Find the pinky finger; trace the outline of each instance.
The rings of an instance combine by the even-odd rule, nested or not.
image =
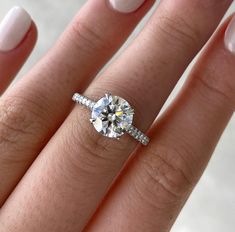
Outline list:
[[[0,95],[3,93],[21,68],[30,54],[35,44],[37,36],[37,29],[30,16],[25,10],[21,8],[16,6],[11,9],[7,14],[2,21],[0,25]]]

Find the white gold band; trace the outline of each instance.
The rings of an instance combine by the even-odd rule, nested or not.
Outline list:
[[[97,103],[93,101],[84,96],[81,95],[77,93],[76,92],[73,96],[72,100],[77,103],[81,105],[83,105],[87,107],[91,110],[92,110],[94,106],[94,105]]]

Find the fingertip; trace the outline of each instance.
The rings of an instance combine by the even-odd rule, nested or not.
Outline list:
[[[30,28],[32,21],[30,14],[24,9],[22,7],[16,6],[12,8],[11,8],[0,23],[0,51],[2,52],[6,52],[10,51],[14,49],[20,44],[22,40],[25,36]]]
[[[7,88],[11,82],[20,70],[32,52],[35,45],[37,41],[38,31],[37,33],[37,28],[34,22],[32,20],[30,26],[20,43],[15,47],[15,48],[8,51],[1,51],[0,49],[0,69],[1,73],[0,84],[0,94],[2,94]]]
[[[38,32],[37,27],[34,21],[33,22],[32,20],[31,25],[28,31],[25,36],[21,42],[15,49],[21,49],[21,47],[24,51],[25,50],[29,52],[31,52],[31,51],[34,47],[37,41],[38,37]]]
[[[226,29],[224,35],[224,43],[225,47],[231,54],[235,55],[235,18],[234,14],[230,17],[229,22],[226,27]]]

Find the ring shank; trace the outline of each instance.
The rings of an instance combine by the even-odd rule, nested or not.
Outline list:
[[[147,146],[150,140],[149,137],[148,137],[141,131],[132,125],[131,126],[127,132],[130,135],[135,139],[141,143],[145,146]]]
[[[73,96],[72,100],[77,103],[81,105],[83,105],[87,107],[91,110],[92,110],[94,106],[96,103],[97,102],[95,102],[90,99],[88,99],[88,98],[77,93],[76,92]]]
[[[128,134],[141,143],[145,146],[147,146],[150,140],[145,134],[135,127],[136,126],[131,125],[129,129],[127,131]],[[72,98],[72,100],[78,104],[85,106],[91,110],[92,110],[96,102],[95,102],[88,98],[77,93],[75,93]]]

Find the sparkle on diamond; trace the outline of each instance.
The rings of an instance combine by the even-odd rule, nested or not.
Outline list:
[[[91,121],[97,131],[105,136],[112,138],[118,138],[124,134],[129,128],[132,124],[133,121],[134,111],[128,102],[122,98],[117,96],[114,96],[107,94],[102,98],[94,105],[92,112],[92,116]]]

